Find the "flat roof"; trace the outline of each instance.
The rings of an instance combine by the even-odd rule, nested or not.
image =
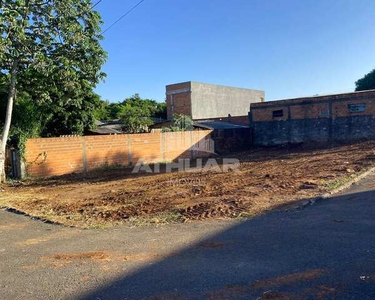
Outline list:
[[[232,129],[245,128],[249,128],[249,126],[227,122],[221,121],[214,121],[206,120],[208,121],[204,121],[194,122],[194,126],[197,127],[208,129]]]
[[[248,88],[241,87],[235,86],[224,85],[208,83],[195,81],[185,81],[187,82],[182,82],[166,85],[166,87],[171,87],[177,85],[187,84],[194,83],[205,85],[217,86],[220,87],[233,88],[246,90],[257,91],[264,92],[263,90]]]
[[[281,105],[285,103],[294,102],[316,101],[328,100],[334,98],[338,99],[343,98],[350,98],[354,95],[367,94],[373,94],[375,93],[375,89],[371,89],[373,90],[360,91],[356,91],[347,93],[329,94],[313,96],[301,97],[285,99],[277,100],[273,100],[257,103],[251,103],[251,107],[266,106],[270,106]]]

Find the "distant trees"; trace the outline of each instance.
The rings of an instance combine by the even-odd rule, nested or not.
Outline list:
[[[167,110],[166,103],[159,103],[154,100],[148,99],[143,99],[138,96],[139,95],[135,95],[131,97],[124,100],[121,104],[122,105],[139,108],[144,116],[149,116],[149,117],[166,119],[167,115]]]
[[[147,131],[149,126],[154,123],[152,118],[166,119],[167,115],[167,108],[165,103],[159,103],[154,100],[148,99],[142,99],[137,94],[119,103],[110,103],[107,101],[102,101],[101,106],[96,110],[95,115],[96,118],[101,121],[109,121],[117,119],[121,120],[124,132],[129,133],[138,133]]]
[[[148,131],[148,126],[154,124],[150,117],[150,112],[144,109],[140,106],[133,105],[129,104],[122,105],[122,108],[120,114],[120,119],[122,123],[123,127],[123,131],[127,133],[139,133]]]
[[[367,90],[375,89],[375,69],[373,70],[367,74],[362,78],[355,82],[356,86],[356,91],[360,91]]]
[[[167,108],[166,103],[159,103],[154,100],[148,99],[142,99],[137,95],[132,96],[119,103],[110,103],[107,101],[102,101],[100,107],[95,111],[95,116],[98,120],[103,121],[120,120],[123,126],[123,131],[127,133],[138,133],[147,132],[150,125],[154,124],[155,119],[166,120],[167,118]],[[193,120],[188,116],[181,114],[175,114],[174,113],[171,126],[162,128],[163,132],[168,132],[187,131],[193,129]]]

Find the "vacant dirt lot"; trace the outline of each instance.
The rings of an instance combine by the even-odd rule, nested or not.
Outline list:
[[[349,145],[337,145],[328,147],[307,145],[290,148],[284,147],[256,150],[233,155],[241,161],[239,172],[182,172],[154,174],[132,174],[131,168],[115,169],[105,169],[82,175],[77,174],[40,181],[32,181],[4,186],[0,195],[0,206],[13,208],[31,215],[65,224],[86,227],[98,227],[122,223],[141,224],[175,222],[182,222],[212,218],[245,218],[301,200],[317,196],[340,185],[346,181],[375,165],[375,142],[365,142]]]

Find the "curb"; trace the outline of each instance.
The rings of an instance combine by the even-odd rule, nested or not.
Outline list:
[[[303,209],[308,206],[312,205],[319,201],[330,198],[332,196],[338,194],[343,191],[349,188],[354,184],[360,181],[370,175],[374,173],[375,173],[375,167],[372,167],[372,168],[355,177],[339,187],[331,191],[324,194],[313,199],[307,200],[300,205],[294,208],[295,209]]]
[[[67,226],[61,223],[49,220],[45,218],[34,216],[20,210],[10,207],[0,207],[1,210],[23,216],[30,218],[32,220],[36,220],[41,221],[46,224],[56,225],[60,226],[69,227],[75,227],[73,226]]]
[[[368,170],[364,172],[358,176],[350,180],[346,183],[335,189],[322,195],[321,198],[325,199],[330,197],[331,196],[339,193],[342,191],[347,189],[352,185],[356,183],[370,175],[375,172],[375,167],[373,167]]]

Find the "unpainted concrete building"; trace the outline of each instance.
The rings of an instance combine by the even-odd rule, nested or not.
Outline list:
[[[168,119],[171,119],[174,113],[182,114],[191,116],[193,120],[221,120],[248,125],[248,119],[249,107],[251,103],[263,102],[265,98],[265,92],[263,91],[240,88],[217,85],[194,82],[185,82],[166,86],[166,98],[168,115]]]
[[[375,139],[375,90],[369,90],[369,91],[301,98],[260,103],[252,103],[249,116],[253,137],[253,144],[256,146],[266,146],[291,143],[298,143],[314,141],[345,141],[367,139]]]

